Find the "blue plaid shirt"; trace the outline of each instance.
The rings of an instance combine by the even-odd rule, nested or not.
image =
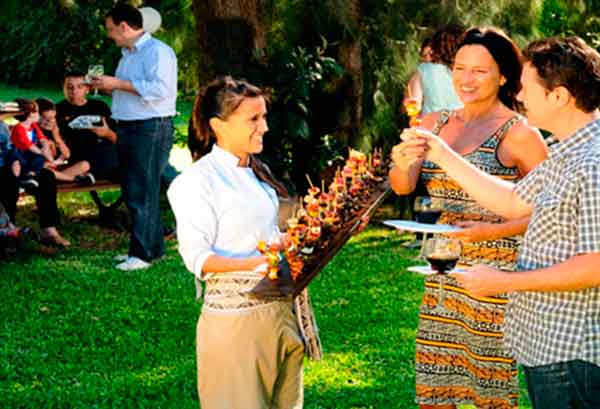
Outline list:
[[[576,255],[588,253],[600,253],[600,120],[596,120],[576,132],[568,138],[552,146],[549,158],[527,175],[515,188],[520,198],[533,205],[531,220],[521,248],[517,270],[522,271],[544,268],[563,262]],[[530,291],[512,293],[506,315],[505,335],[507,343],[520,363],[529,366],[537,366],[574,360],[584,360],[600,366],[600,287],[576,291],[544,292]]]

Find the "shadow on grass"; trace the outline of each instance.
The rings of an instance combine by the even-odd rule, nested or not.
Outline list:
[[[74,223],[67,217],[64,229],[70,238],[76,237],[74,247],[49,256],[39,253],[37,245],[7,263],[0,263],[0,292],[4,295],[0,307],[0,394],[3,408],[197,408],[194,337],[196,323],[201,305],[194,302],[193,276],[186,271],[177,253],[175,241],[167,242],[167,256],[147,270],[123,273],[114,269],[113,254],[127,250],[128,234],[114,233],[86,223]],[[310,286],[325,351],[324,361],[305,363],[305,407],[310,409],[393,408],[414,408],[414,341],[418,307],[422,293],[423,277],[404,271],[414,253],[401,247],[402,238],[390,229],[371,227],[350,241]]]
[[[422,278],[413,274],[405,272],[405,267],[413,262],[408,259],[415,254],[401,247],[403,238],[388,229],[371,228],[350,241],[311,285],[311,290],[325,351],[325,360],[320,363],[308,363],[306,372],[307,392],[307,407],[312,408],[407,408],[414,407],[414,340],[418,307],[423,286]]]

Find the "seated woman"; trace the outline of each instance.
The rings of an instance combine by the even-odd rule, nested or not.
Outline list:
[[[39,116],[39,120],[38,124],[44,135],[48,140],[50,144],[52,154],[56,161],[61,164],[69,159],[71,153],[63,139],[58,128],[56,120],[56,108],[54,103],[49,98],[41,97],[35,100],[38,107]]]

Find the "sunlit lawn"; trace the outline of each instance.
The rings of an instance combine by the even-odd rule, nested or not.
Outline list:
[[[126,253],[128,238],[125,232],[108,229],[93,222],[97,210],[86,193],[59,195],[64,225],[60,228],[74,244],[69,250],[61,251],[29,241],[17,257],[0,263],[0,366],[0,408],[197,408],[194,347],[195,327],[201,304],[195,302],[192,275],[186,271],[176,251],[176,241],[169,241],[167,257],[146,271],[124,273],[114,269],[113,255]],[[368,229],[351,240],[310,286],[325,351],[324,361],[307,363],[305,369],[305,407],[309,409],[326,408],[414,408],[414,341],[418,309],[423,287],[422,277],[405,271],[415,253],[399,245],[405,238],[375,222]],[[9,100],[17,96],[62,98],[59,90],[21,90],[0,85],[0,100]],[[19,206],[18,224],[37,227],[33,201],[26,197]],[[172,162],[177,166],[190,159],[187,153],[179,148],[172,155]],[[179,108],[184,114],[176,121],[183,132],[190,102],[183,102]],[[165,201],[165,223],[173,227],[173,220]],[[118,192],[103,192],[104,199],[116,198]],[[379,213],[378,218],[394,216],[388,204],[387,214]],[[118,218],[126,220],[126,211],[121,207]]]
[[[95,210],[85,194],[61,195],[61,207],[65,213],[63,230],[74,243],[73,249],[58,252],[30,241],[16,259],[0,264],[0,290],[4,297],[0,310],[0,393],[3,408],[78,407],[149,407],[196,408],[194,350],[194,328],[201,304],[195,303],[192,277],[184,268],[175,250],[175,242],[169,241],[168,257],[147,271],[123,273],[113,269],[112,256],[126,250],[127,235],[92,224]],[[416,309],[422,284],[419,277],[401,272],[407,253],[400,249],[398,236],[382,228],[373,228],[356,237],[311,286],[326,352],[324,361],[306,365],[306,408],[408,407],[413,398],[412,359]],[[32,224],[34,220],[32,200],[26,200],[18,211],[20,224]]]
[[[174,241],[168,241],[168,256],[146,271],[123,273],[113,269],[112,256],[127,251],[127,234],[93,224],[95,209],[85,193],[61,195],[64,225],[62,229],[74,244],[70,250],[60,251],[29,242],[17,258],[0,264],[0,291],[3,295],[0,311],[0,408],[198,408],[195,386],[194,331],[201,305],[195,302],[193,281],[177,254]],[[325,351],[324,361],[308,362],[305,370],[306,408],[413,408],[414,390],[413,354],[417,312],[423,286],[422,277],[404,270],[414,253],[401,247],[402,236],[375,224],[352,239],[313,283],[311,289]],[[27,199],[19,210],[19,223],[34,224],[33,203]]]

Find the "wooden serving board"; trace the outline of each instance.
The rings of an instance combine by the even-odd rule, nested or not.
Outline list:
[[[297,296],[313,280],[345,244],[360,225],[364,217],[369,217],[381,204],[390,191],[390,183],[386,180],[374,188],[370,196],[365,200],[361,202],[361,209],[355,213],[351,219],[345,221],[339,231],[316,247],[313,254],[306,260],[302,273],[296,280],[292,280],[286,261],[280,265],[279,279],[272,280],[267,277],[263,278],[248,294],[260,299],[276,297]]]

